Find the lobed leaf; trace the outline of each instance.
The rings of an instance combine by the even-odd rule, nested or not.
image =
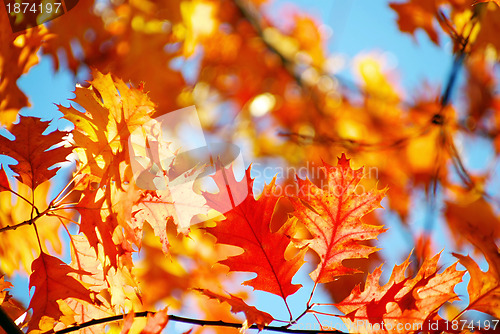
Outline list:
[[[66,157],[73,151],[70,148],[62,147],[51,148],[55,145],[61,144],[66,133],[56,130],[46,135],[42,135],[50,124],[34,117],[30,117],[20,116],[20,122],[11,126],[10,133],[15,136],[15,140],[12,141],[0,135],[0,153],[11,157],[17,160],[17,164],[9,166],[17,174],[16,179],[34,189],[40,184],[50,179],[55,176],[60,167],[48,169],[58,163],[66,161]]]
[[[317,253],[320,257],[320,262],[315,270],[310,275],[313,280],[318,283],[325,283],[334,280],[336,276],[352,274],[359,271],[343,266],[342,261],[347,259],[366,258],[378,249],[369,246],[361,245],[359,241],[374,239],[381,233],[385,231],[381,226],[368,225],[361,223],[360,218],[375,209],[381,207],[380,202],[386,190],[374,190],[357,194],[357,187],[363,176],[363,169],[352,170],[349,161],[344,154],[338,159],[338,165],[334,167],[324,163],[324,169],[326,173],[328,182],[327,188],[323,190],[314,185],[311,181],[298,178],[299,192],[299,198],[291,198],[292,203],[295,210],[294,215],[299,221],[303,223],[312,235],[313,239],[301,240],[301,244],[306,245]]]
[[[221,167],[213,177],[220,191],[216,194],[203,193],[209,206],[221,212],[225,212],[225,220],[218,222],[216,226],[205,229],[216,237],[218,243],[240,247],[245,251],[241,254],[219,262],[229,267],[231,271],[239,271],[256,273],[257,277],[243,283],[251,286],[255,289],[269,292],[278,295],[285,300],[290,295],[294,294],[301,286],[300,284],[292,284],[292,278],[304,262],[303,259],[304,251],[299,252],[294,258],[287,260],[284,255],[290,241],[285,232],[289,226],[285,225],[278,231],[273,233],[270,229],[270,224],[279,196],[275,195],[274,179],[270,184],[265,186],[263,192],[257,200],[254,199],[252,187],[253,181],[250,176],[250,168],[248,168],[242,181],[237,182],[232,169]]]
[[[57,302],[58,300],[62,300],[68,298],[76,298],[91,303],[90,292],[78,280],[68,275],[72,273],[87,274],[85,271],[75,270],[57,258],[43,252],[41,252],[39,257],[32,262],[32,272],[29,285],[30,289],[35,286],[35,291],[31,300],[28,308],[33,310],[33,315],[28,324],[30,330],[39,328],[39,323],[43,316],[46,316],[57,320],[63,315]]]

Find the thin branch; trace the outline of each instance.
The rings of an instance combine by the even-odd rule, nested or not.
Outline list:
[[[182,317],[174,315],[168,315],[168,320],[171,321],[203,326],[227,327],[230,328],[242,328],[242,323],[232,323],[221,321],[217,321],[194,319]],[[45,334],[61,334],[73,332],[81,329],[100,324],[123,320],[128,314],[120,315],[97,319],[93,319],[93,320],[57,331],[52,330],[42,333]],[[263,329],[268,331],[284,333],[311,334],[331,334],[329,333],[338,334],[344,334],[344,332],[337,330],[310,330],[290,329],[285,327],[269,326],[264,326]],[[136,317],[146,317],[150,314],[154,314],[156,312],[146,311],[131,313]],[[255,324],[249,327],[251,329],[259,329],[259,327]]]
[[[313,290],[310,298],[307,304],[306,310],[304,310],[302,314],[301,314],[296,318],[292,321],[286,326],[284,327],[288,328],[295,324],[306,314],[310,311],[315,304],[314,303],[310,305],[309,304],[309,303],[312,298],[312,296],[314,292],[314,290]]]
[[[33,218],[35,219],[30,219],[22,222],[18,224],[12,225],[8,225],[4,227],[0,228],[0,233],[6,231],[11,230],[15,230],[19,227],[26,225],[30,225],[33,224],[36,219],[38,219],[38,217]]]

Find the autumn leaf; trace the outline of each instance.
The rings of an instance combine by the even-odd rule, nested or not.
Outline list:
[[[271,315],[265,312],[259,310],[252,306],[247,305],[244,300],[236,296],[229,294],[229,297],[216,293],[210,291],[205,289],[194,289],[199,291],[210,298],[219,300],[221,303],[226,302],[232,307],[231,310],[234,313],[243,312],[247,318],[246,322],[249,327],[255,323],[258,327],[260,331],[267,325],[271,323],[274,319]]]
[[[39,323],[43,316],[46,316],[58,320],[63,314],[60,309],[57,301],[72,297],[91,303],[90,292],[77,280],[69,275],[73,273],[82,274],[87,274],[83,271],[73,269],[57,258],[43,252],[41,252],[39,257],[33,261],[29,287],[35,287],[35,291],[31,300],[28,308],[33,310],[33,315],[28,325],[30,330],[39,328]]]
[[[39,62],[38,53],[42,46],[43,41],[47,41],[52,37],[49,33],[47,28],[42,25],[13,35],[9,22],[6,6],[1,6],[0,9],[0,36],[0,78],[2,78],[0,86],[0,96],[2,97],[0,103],[0,124],[9,128],[16,119],[20,109],[29,106],[29,99],[17,84],[17,80],[25,74],[34,66]]]
[[[436,30],[437,2],[436,0],[426,0],[422,1],[410,0],[403,3],[396,3],[394,2],[390,3],[390,7],[398,14],[398,24],[401,31],[414,35],[417,29],[423,29],[434,43],[439,45],[439,36]]]
[[[472,309],[487,313],[497,318],[500,318],[500,256],[497,251],[495,263],[489,264],[489,269],[487,272],[483,272],[474,260],[469,256],[465,256],[455,253],[452,254],[458,258],[461,264],[465,266],[471,277],[468,287],[469,299],[469,305],[466,309]]]
[[[498,220],[489,204],[484,198],[479,198],[473,201],[462,203],[454,203],[448,202],[445,213],[449,223],[453,230],[457,231],[478,249],[483,253],[488,263],[489,267],[488,272],[483,272],[471,257],[453,253],[453,255],[459,259],[460,263],[466,267],[471,277],[468,287],[469,299],[470,299],[468,309],[473,309],[490,314],[500,319],[500,255],[496,241],[498,234]]]
[[[168,318],[167,311],[166,309],[157,312],[152,315],[148,313],[146,325],[145,326],[141,332],[141,334],[157,334],[161,333],[163,329],[164,329],[168,322]]]
[[[439,268],[437,264],[440,256],[439,254],[425,261],[414,278],[406,277],[405,273],[410,263],[408,257],[403,264],[395,266],[388,282],[382,286],[378,285],[382,272],[380,265],[374,272],[368,275],[363,292],[360,289],[360,285],[356,286],[348,297],[339,303],[334,305],[347,316],[345,321],[356,324],[358,319],[365,320],[364,324],[370,328],[369,324],[384,322],[386,330],[372,330],[378,333],[396,333],[402,330],[397,327],[397,323],[408,323],[414,326],[421,326],[429,320],[440,320],[429,318],[434,316],[442,305],[447,302],[451,302],[459,299],[454,292],[455,285],[460,283],[465,272],[456,270],[456,264],[446,268],[440,275],[438,272]]]
[[[363,224],[360,220],[364,215],[380,207],[380,202],[386,190],[375,190],[359,193],[357,187],[363,176],[363,168],[356,170],[351,169],[349,159],[343,154],[338,160],[338,165],[334,167],[324,163],[324,170],[327,176],[328,184],[326,189],[317,188],[310,180],[297,179],[299,190],[299,198],[290,198],[295,209],[294,216],[303,223],[312,235],[313,239],[302,240],[300,244],[307,245],[320,256],[320,262],[315,270],[310,274],[312,279],[318,283],[330,282],[337,276],[352,274],[358,272],[356,269],[348,268],[342,265],[342,260],[358,258],[365,258],[378,249],[359,244],[359,241],[374,239],[381,233],[385,231],[381,226],[376,226]]]
[[[129,88],[123,81],[115,78],[108,74],[102,74],[94,69],[93,74],[94,79],[90,83],[90,88],[77,87],[75,91],[76,97],[72,100],[85,110],[83,113],[74,107],[59,107],[65,118],[73,123],[75,127],[73,133],[74,147],[80,162],[81,172],[89,173],[98,179],[105,178],[104,183],[114,180],[120,187],[122,180],[119,165],[128,159],[128,148],[127,141],[130,135],[134,130],[150,120],[150,117],[154,111],[154,105],[141,89]]]
[[[474,0],[474,4],[473,2],[474,5],[479,3],[492,2],[493,2],[499,6],[500,6],[500,1],[498,0]]]
[[[66,157],[71,153],[71,148],[61,147],[51,148],[55,145],[61,144],[65,133],[57,130],[43,136],[49,124],[37,118],[20,116],[20,121],[12,126],[10,133],[15,136],[15,140],[12,141],[0,135],[0,153],[16,159],[18,163],[9,167],[18,174],[17,179],[30,187],[34,189],[40,184],[52,178],[61,167],[49,168],[58,163],[66,161]]]
[[[105,219],[102,218],[101,213],[105,197],[95,198],[99,193],[88,188],[83,193],[83,195],[78,204],[74,207],[80,214],[80,230],[87,238],[91,247],[94,248],[97,255],[99,250],[98,243],[103,245],[104,254],[109,258],[111,265],[116,267],[117,263],[118,249],[113,240],[114,225],[111,222],[110,215]]]
[[[185,235],[189,235],[191,223],[196,216],[200,214],[206,214],[209,208],[204,197],[193,190],[194,180],[204,171],[196,167],[170,180],[168,171],[164,171],[164,177],[166,185],[166,189],[160,190],[148,190],[142,191],[139,197],[132,207],[132,222],[140,228],[146,222],[150,224],[154,231],[155,235],[159,237],[162,244],[162,250],[167,255],[169,251],[169,243],[167,235],[167,223],[170,221],[174,223],[178,233]]]
[[[11,190],[7,175],[3,167],[3,165],[1,165],[0,168],[0,192],[3,191],[9,191]]]
[[[5,276],[1,274],[0,279],[0,306],[10,298],[9,293],[6,289],[9,289],[13,287],[13,286],[10,282],[5,280]]]
[[[293,277],[303,263],[304,250],[291,259],[285,259],[285,253],[290,241],[284,232],[288,225],[284,225],[282,229],[273,233],[270,229],[270,224],[276,204],[279,198],[275,193],[275,187],[274,180],[266,186],[258,199],[254,199],[253,190],[253,180],[250,176],[250,168],[248,168],[241,182],[236,181],[232,167],[227,168],[221,167],[213,177],[219,189],[218,194],[204,193],[208,205],[225,214],[225,220],[218,222],[215,227],[205,229],[217,238],[217,243],[236,246],[245,251],[241,254],[219,262],[229,267],[231,271],[240,271],[256,273],[257,277],[243,283],[251,286],[255,289],[269,292],[280,296],[285,300],[290,295],[294,294],[302,285],[291,283]],[[229,210],[231,206],[235,207]]]
[[[65,301],[69,307],[74,313],[73,317],[76,323],[81,323],[95,319],[103,318],[115,315],[117,314],[106,298],[108,294],[108,284],[105,279],[104,271],[101,263],[97,257],[95,250],[91,247],[87,238],[83,235],[70,235],[71,241],[71,254],[72,260],[70,266],[80,273],[86,274],[77,274],[76,278],[88,286],[88,290],[95,293],[94,303],[92,304],[73,298],[67,298]],[[96,334],[103,333],[107,324],[100,324],[81,329],[79,334]]]

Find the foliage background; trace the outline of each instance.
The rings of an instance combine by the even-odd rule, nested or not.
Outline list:
[[[444,32],[439,32],[441,43],[437,47],[421,29],[413,37],[398,30],[396,13],[385,3],[354,1],[350,4],[335,2],[317,2],[313,8],[299,1],[291,3],[277,1],[263,4],[259,11],[269,18],[271,24],[288,32],[301,43],[316,64],[324,65],[328,57],[346,62],[338,73],[338,84],[354,102],[369,108],[381,123],[391,124],[390,113],[409,112],[411,122],[421,124],[439,108],[438,98],[449,79],[453,60],[453,42]],[[447,180],[444,189],[440,183],[435,195],[431,190],[435,175],[433,147],[438,138],[428,138],[427,142],[405,143],[400,151],[409,156],[410,165],[396,165],[392,168],[382,163],[387,157],[382,149],[367,153],[348,142],[339,141],[332,150],[329,145],[309,145],[308,138],[301,142],[276,136],[279,131],[310,135],[316,121],[299,116],[308,114],[315,107],[307,87],[301,101],[289,109],[294,117],[287,119],[287,114],[275,109],[277,122],[261,121],[255,116],[256,128],[269,135],[268,141],[260,141],[256,134],[234,131],[237,136],[250,138],[245,140],[234,138],[248,149],[246,160],[274,166],[301,165],[307,160],[316,160],[320,157],[333,163],[341,151],[349,151],[356,165],[375,166],[384,174],[378,185],[379,189],[389,185],[389,198],[395,198],[404,192],[411,195],[406,204],[384,201],[385,212],[377,214],[377,218],[390,229],[377,244],[382,245],[381,260],[386,263],[387,269],[404,260],[411,249],[419,247],[418,238],[425,234],[426,225],[433,244],[431,248],[416,249],[415,253],[437,252],[444,247],[442,262],[446,267],[455,261],[449,251],[459,249],[462,254],[474,251],[473,247],[457,245],[443,217],[444,201],[462,193],[470,194],[478,189],[477,182],[464,186],[454,169],[452,160],[443,161],[443,170],[449,171],[439,180]],[[173,66],[185,75],[182,79],[167,69],[160,75],[156,68],[147,63],[146,50],[155,50],[154,41],[138,41],[133,34],[148,34],[139,28],[140,20],[135,21],[137,31],[123,33],[120,21],[108,23],[107,30],[124,40],[115,46],[119,54],[121,45],[128,53],[109,56],[124,60],[119,65],[108,61],[104,56],[92,58],[94,49],[78,48],[78,43],[69,38],[73,35],[92,39],[81,31],[91,22],[72,22],[75,28],[65,33],[64,28],[77,16],[76,9],[63,18],[48,24],[49,30],[63,37],[47,48],[49,55],[39,54],[42,62],[19,79],[18,84],[30,99],[32,107],[21,110],[21,114],[42,116],[48,119],[57,119],[60,115],[53,103],[67,106],[76,82],[91,79],[86,62],[131,82],[145,81],[146,88],[154,87],[150,94],[152,100],[160,104],[163,112],[193,103],[192,90],[200,79],[196,75],[208,50],[216,53],[216,43],[198,36],[183,35],[180,56],[172,61]],[[494,203],[498,188],[495,137],[477,135],[478,128],[460,128],[453,131],[457,150],[468,173],[482,182],[490,200]],[[215,79],[212,84],[222,91],[222,98],[214,103],[201,102],[204,109],[212,109],[228,120],[253,98],[267,90],[258,84],[249,91],[236,96]],[[466,120],[471,117],[477,121],[496,113],[495,105],[473,111],[468,85],[462,69],[451,100],[456,112]],[[354,136],[353,141],[363,141],[383,134],[382,143],[389,143],[405,131],[385,131],[366,119],[356,117],[335,130]],[[292,27],[297,21],[295,14],[305,10],[316,18],[314,29],[331,38],[316,40],[309,35],[300,36],[300,31],[309,31],[302,27],[294,32]],[[279,318],[280,310],[266,307],[278,303],[272,296],[257,291],[255,304]],[[13,295],[27,302],[26,293],[27,282],[20,275],[15,277]],[[390,95],[397,102],[372,101],[361,93],[366,89],[372,94]],[[426,100],[422,95],[429,101],[428,111],[421,115],[410,107]],[[72,56],[53,49],[60,41],[71,44]],[[495,57],[489,56],[488,61],[494,64],[485,71],[495,78],[498,73]],[[126,5],[122,5],[117,13],[134,20]],[[148,8],[133,2],[129,6],[138,12],[148,13]],[[309,269],[305,267],[294,280],[304,282]],[[237,66],[252,68],[251,59],[244,59]],[[496,81],[486,88],[478,83],[479,89],[497,91]],[[466,281],[457,288],[459,295],[466,296]],[[58,121],[52,123],[52,127],[66,128],[68,122]],[[416,186],[403,185],[405,172],[411,179],[407,182]],[[291,41],[284,38],[276,42],[287,46]],[[360,130],[359,124],[374,127],[366,131]],[[221,3],[214,2],[222,13],[226,7]],[[300,302],[292,302],[297,308],[293,313],[300,312]],[[293,298],[304,301],[304,295],[296,294]],[[68,172],[62,171],[58,176],[62,181]],[[382,74],[377,73],[378,63],[382,63]],[[66,248],[65,259],[69,263],[69,252]],[[477,64],[471,71],[482,71]],[[445,153],[449,147],[438,145]],[[497,5],[492,3],[479,5],[492,7]],[[345,107],[350,107],[352,101],[346,101]],[[256,180],[262,185],[267,180]],[[231,19],[232,12],[224,14]],[[323,299],[329,299],[325,290]],[[57,180],[53,186],[56,194]],[[371,272],[376,262],[369,266]],[[84,0],[79,6],[87,5]],[[481,95],[476,102],[483,100]],[[407,235],[412,236],[409,243]]]

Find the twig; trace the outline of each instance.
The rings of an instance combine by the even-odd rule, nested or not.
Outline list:
[[[174,315],[168,315],[168,320],[178,322],[202,326],[210,326],[236,328],[242,328],[242,323],[232,323],[221,321],[217,321],[194,319],[182,317]],[[104,318],[96,319],[80,324],[60,330],[56,331],[51,330],[43,333],[44,334],[61,334],[68,333],[92,326],[105,323],[123,320],[128,314],[118,315]],[[344,334],[344,332],[337,330],[309,330],[291,329],[283,327],[271,326],[264,326],[263,329],[269,331],[285,333],[310,334],[328,334],[332,333],[337,334]],[[146,311],[131,313],[136,317],[147,317],[148,314],[153,314],[156,312]],[[260,329],[255,324],[249,327],[251,329]]]
[[[15,230],[19,227],[26,225],[30,225],[34,223],[35,220],[39,218],[40,217],[35,217],[34,219],[30,219],[22,222],[18,224],[12,225],[8,225],[4,227],[0,228],[0,233],[6,231],[11,230]]]

